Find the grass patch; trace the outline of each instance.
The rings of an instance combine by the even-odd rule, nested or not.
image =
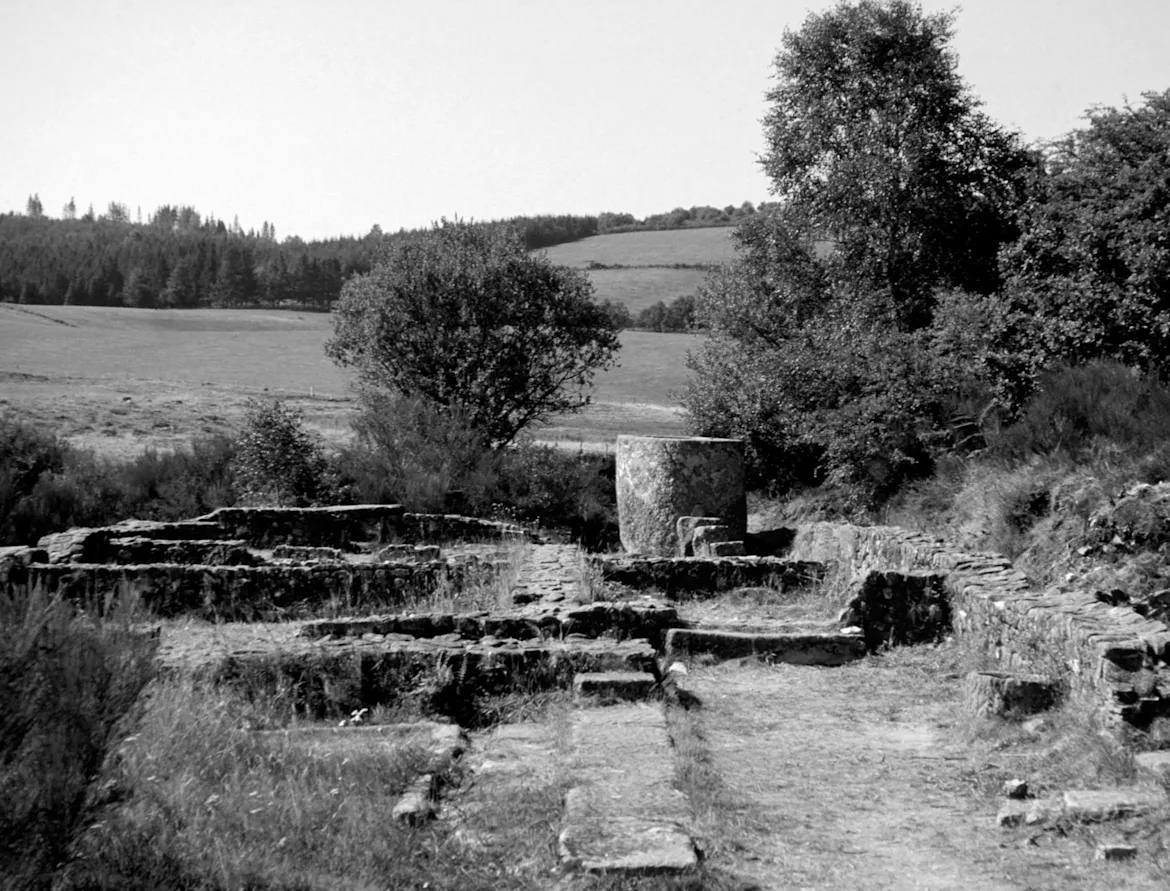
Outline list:
[[[141,722],[119,747],[105,777],[112,801],[74,846],[72,861],[56,887],[67,889],[199,888],[204,889],[465,888],[536,888],[555,862],[552,845],[561,805],[561,790],[554,784],[520,784],[501,791],[487,803],[478,821],[523,813],[523,826],[490,851],[468,846],[461,841],[481,828],[469,814],[415,828],[396,824],[388,818],[401,793],[425,766],[425,753],[415,747],[347,746],[334,752],[308,749],[282,734],[257,734],[251,730],[278,725],[288,717],[272,704],[174,677],[153,686]],[[513,702],[513,715],[549,715],[558,704]]]
[[[140,693],[153,675],[157,637],[137,624],[144,616],[133,601],[111,604],[94,603],[83,609],[40,592],[10,592],[0,595],[0,710],[4,717],[0,725],[0,856],[11,888],[49,888],[54,869],[65,860],[71,838],[95,807],[89,789]]]

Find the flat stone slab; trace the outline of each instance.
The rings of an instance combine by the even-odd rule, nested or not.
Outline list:
[[[732,659],[760,655],[766,655],[775,661],[803,665],[832,666],[841,665],[864,657],[866,652],[865,640],[858,634],[841,632],[825,633],[765,633],[696,628],[692,629],[675,628],[668,631],[665,640],[665,658],[672,659],[703,654],[722,659]]]
[[[693,842],[686,828],[690,816],[686,797],[673,786],[673,760],[663,709],[659,705],[637,704],[578,712],[574,721],[571,769],[574,785],[567,796],[563,830],[559,842],[560,855],[570,868],[591,873],[679,873],[696,869],[698,861]]]
[[[1102,822],[1145,814],[1166,806],[1170,801],[1162,789],[1142,788],[1138,789],[1070,790],[1056,797],[1027,800],[1009,800],[1004,802],[997,815],[996,821],[998,826],[1011,827],[1023,824],[1034,825],[1065,819],[1080,822]]]
[[[1160,779],[1170,779],[1170,750],[1140,753],[1134,756],[1135,763],[1138,769]]]
[[[1164,806],[1168,803],[1167,796],[1163,790],[1143,789],[1112,789],[1108,790],[1070,790],[1063,793],[1064,815],[1075,820],[1089,822],[1109,820],[1144,814]]]
[[[576,698],[603,703],[611,703],[621,701],[638,701],[650,699],[658,682],[652,674],[644,672],[626,672],[607,672],[579,673],[574,678],[573,687]]]
[[[259,735],[270,738],[281,738],[291,745],[315,755],[350,755],[381,747],[400,752],[406,751],[417,753],[420,771],[425,774],[443,773],[458,759],[466,748],[468,740],[463,730],[455,724],[426,721],[378,725],[339,726],[315,724],[268,731],[259,731]]]

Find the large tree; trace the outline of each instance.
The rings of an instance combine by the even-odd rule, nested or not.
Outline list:
[[[859,0],[810,16],[799,30],[785,33],[764,121],[767,149],[762,161],[779,201],[739,226],[737,263],[712,277],[700,295],[700,315],[713,334],[688,364],[696,374],[684,398],[697,433],[746,437],[758,482],[796,483],[836,478],[878,495],[929,467],[932,451],[941,443],[954,392],[963,385],[963,357],[936,347],[935,310],[941,293],[988,293],[998,287],[997,252],[1014,233],[1014,211],[1034,160],[1015,138],[989,122],[955,69],[950,14],[928,14],[905,0]]]
[[[589,402],[588,392],[595,372],[611,364],[618,348],[617,335],[605,311],[594,301],[590,282],[583,273],[551,264],[545,257],[530,254],[514,231],[446,221],[424,234],[390,240],[381,259],[368,274],[351,277],[334,309],[334,336],[327,345],[327,354],[339,364],[356,370],[362,383],[377,390],[425,400],[436,406],[456,409],[493,447],[507,445],[528,425],[557,413],[579,409]]]
[[[808,237],[832,241],[837,271],[855,283],[886,293],[900,329],[912,330],[929,324],[935,288],[941,285],[985,293],[998,286],[996,251],[1015,234],[1012,214],[1031,158],[1013,134],[1003,131],[979,111],[979,104],[957,72],[957,59],[951,48],[953,16],[947,13],[927,14],[908,0],[862,0],[809,16],[799,30],[786,32],[774,63],[775,84],[767,96],[765,168],[789,225]]]

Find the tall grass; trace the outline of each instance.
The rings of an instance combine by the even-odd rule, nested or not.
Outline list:
[[[92,605],[85,610],[36,590],[22,591],[14,587],[0,595],[0,754],[0,870],[13,888],[48,889],[54,869],[65,860],[70,842],[94,803],[89,790],[140,693],[153,675],[157,637],[139,626],[142,614],[133,601]]]
[[[189,889],[536,888],[555,862],[553,847],[562,791],[557,784],[527,783],[502,791],[482,817],[495,820],[500,813],[523,814],[531,829],[495,850],[466,847],[457,828],[474,837],[476,825],[461,826],[459,816],[418,827],[397,824],[389,817],[402,792],[426,769],[427,754],[417,747],[353,741],[333,749],[298,745],[294,736],[252,732],[274,719],[270,706],[183,678],[169,678],[151,688],[150,703],[135,732],[119,748],[109,777],[124,799],[109,808],[75,845],[73,861],[57,883],[59,889]],[[536,869],[522,869],[525,859],[536,860]]]

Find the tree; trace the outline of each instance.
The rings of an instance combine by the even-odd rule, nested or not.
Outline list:
[[[736,232],[737,260],[711,277],[699,295],[698,321],[711,329],[711,338],[687,362],[696,375],[683,397],[696,433],[745,437],[755,481],[783,488],[828,480],[847,483],[865,500],[888,494],[907,478],[926,471],[945,436],[947,419],[967,382],[966,360],[971,341],[942,335],[934,326],[939,293],[983,295],[998,287],[997,255],[1001,245],[1015,235],[1014,212],[1034,160],[1015,137],[989,122],[955,70],[950,14],[927,15],[907,0],[859,0],[808,17],[801,29],[784,35],[764,123],[767,147],[762,163],[779,200],[744,216]]]
[[[236,443],[235,469],[239,488],[245,499],[251,503],[302,506],[321,503],[329,497],[328,463],[319,443],[305,430],[303,413],[279,400],[268,402],[249,400],[246,409],[245,428]]]
[[[28,197],[26,204],[26,215],[35,219],[39,219],[44,217],[43,205],[38,194],[33,194]]]
[[[553,265],[542,256],[529,255],[517,232],[445,220],[424,234],[390,240],[371,272],[348,280],[334,309],[334,336],[327,345],[327,354],[340,365],[354,369],[364,385],[461,411],[492,447],[503,447],[531,424],[561,412],[577,410],[589,403],[588,390],[596,371],[611,364],[620,343],[606,312],[592,299],[592,287],[584,273]]]
[[[1045,367],[1059,361],[1074,366],[1104,357],[1165,376],[1170,371],[1170,92],[1147,92],[1138,107],[1096,108],[1087,114],[1089,124],[1047,147],[1045,169],[1036,176],[1034,193],[1020,212],[1021,238],[1004,251],[1003,262],[1007,276],[1006,303],[1017,324],[1001,342],[1004,349],[1029,356],[1028,374],[1033,378]]]
[[[901,330],[923,328],[930,322],[933,290],[939,285],[986,293],[999,286],[996,259],[999,246],[1014,237],[1013,215],[1031,159],[1015,135],[1001,130],[986,118],[956,70],[956,58],[950,47],[953,19],[949,13],[927,14],[907,0],[862,0],[809,16],[799,31],[785,33],[775,64],[776,84],[766,97],[771,105],[764,119],[768,147],[762,162],[791,226],[806,237],[828,239],[835,243],[835,274],[887,294]]]
[[[62,219],[72,220],[76,219],[76,205],[73,197],[71,196],[69,202],[62,207]]]

